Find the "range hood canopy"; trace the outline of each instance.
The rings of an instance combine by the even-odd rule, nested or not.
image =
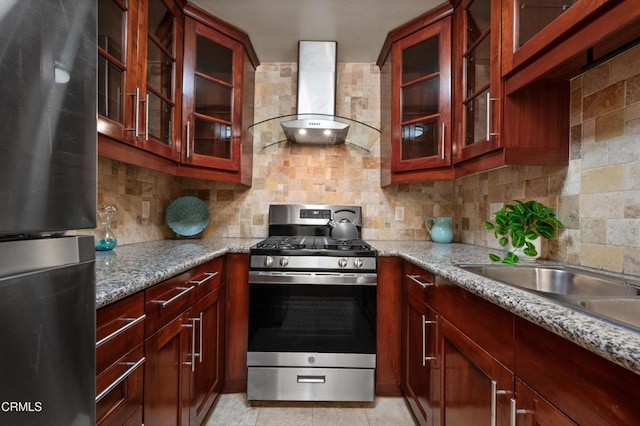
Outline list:
[[[248,128],[254,135],[258,132],[273,134],[275,129],[267,127],[275,121],[279,123],[286,139],[268,143],[264,147],[286,141],[302,144],[327,145],[331,144],[335,145],[347,142],[347,136],[352,124],[356,124],[360,127],[364,127],[364,143],[353,143],[368,151],[367,146],[373,145],[370,140],[379,138],[380,131],[364,123],[344,117],[336,116],[337,45],[336,41],[299,41],[298,62],[297,102],[296,114],[272,118],[252,125]],[[356,139],[363,139],[361,128],[355,135]]]

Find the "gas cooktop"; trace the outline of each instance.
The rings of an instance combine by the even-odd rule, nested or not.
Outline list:
[[[250,251],[254,254],[305,255],[324,255],[329,256],[333,255],[340,256],[344,255],[357,256],[375,256],[376,252],[370,245],[359,239],[341,240],[323,236],[271,236],[252,247]]]

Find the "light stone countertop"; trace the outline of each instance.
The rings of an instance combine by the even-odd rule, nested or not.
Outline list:
[[[464,244],[437,244],[426,241],[367,241],[378,250],[379,256],[398,256],[451,281],[471,292],[498,305],[640,375],[640,332],[598,319],[541,296],[468,272],[455,265],[462,264],[490,264],[487,254],[490,250],[482,247]],[[96,252],[96,307],[102,307],[226,253],[248,253],[250,247],[261,240],[249,238],[222,238],[206,237],[194,240],[167,240],[133,244],[116,247],[113,252]],[[548,264],[559,264],[550,262],[542,262]],[[576,268],[581,268],[574,265],[567,265]]]

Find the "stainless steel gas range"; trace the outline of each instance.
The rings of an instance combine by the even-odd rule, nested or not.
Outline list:
[[[269,211],[269,237],[250,249],[248,368],[247,398],[251,400],[328,401],[373,401],[375,388],[377,251],[360,239],[332,239],[328,220],[356,225],[360,237],[362,219],[360,207],[321,205],[271,205]]]

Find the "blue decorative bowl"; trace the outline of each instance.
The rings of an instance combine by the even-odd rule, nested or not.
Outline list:
[[[196,197],[190,196],[186,196],[178,198],[171,202],[166,211],[166,222],[170,229],[178,235],[187,237],[195,235],[203,231],[209,223],[210,214],[206,205],[203,201]]]

